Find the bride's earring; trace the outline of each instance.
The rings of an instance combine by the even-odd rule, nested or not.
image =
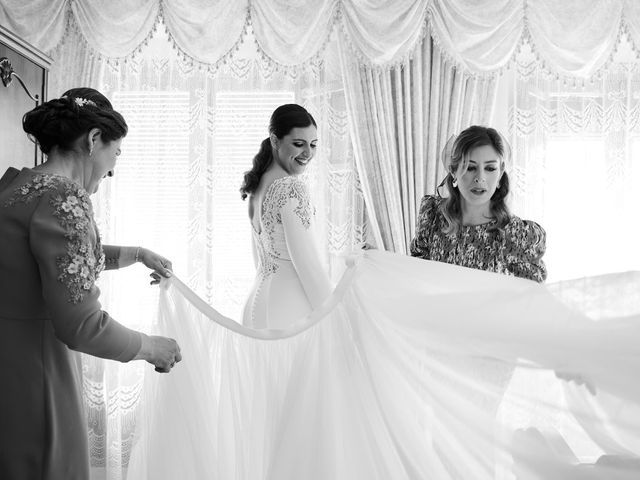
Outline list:
[[[453,187],[456,188],[458,186],[457,179],[454,177],[452,184]]]

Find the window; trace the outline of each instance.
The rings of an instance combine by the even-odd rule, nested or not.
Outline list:
[[[548,234],[545,262],[553,267],[550,272],[552,277],[560,278],[575,277],[596,274],[606,269],[608,258],[592,254],[600,249],[605,233],[597,220],[606,214],[601,196],[606,187],[606,177],[604,144],[602,140],[596,138],[554,137],[547,144],[546,181],[544,193],[544,209],[546,213],[543,225]]]
[[[640,182],[639,113],[637,72],[628,70],[628,63],[616,60],[601,79],[572,85],[539,72],[514,71],[513,91],[509,101],[509,122],[514,143],[514,198],[519,202],[514,213],[540,222],[547,231],[547,252],[545,258],[549,271],[549,281],[603,274],[640,268],[640,251],[636,245],[640,230],[637,225]]]
[[[101,184],[101,195],[108,200],[95,202],[98,209],[108,208],[98,214],[104,243],[147,247],[171,259],[179,276],[186,264],[189,217],[188,177],[189,173],[189,93],[177,91],[165,92],[130,91],[115,93],[112,97],[114,108],[124,115],[129,127],[129,132],[122,145],[122,153],[117,162],[114,178]],[[133,327],[144,329],[156,319],[157,289],[144,288],[144,278],[149,271],[133,267],[113,275],[107,272],[110,281],[103,284],[109,312],[121,322]]]
[[[601,137],[558,137],[551,137],[547,143],[544,198],[545,217],[543,223],[548,235],[545,261],[554,268],[550,269],[550,279],[572,278],[640,268],[640,255],[636,245],[640,231],[637,220],[637,208],[640,204],[637,192],[640,187],[640,142],[637,138],[632,144],[630,157],[634,163],[628,171],[632,173],[628,178],[616,179],[616,173],[610,165],[613,161],[606,151],[605,140]]]
[[[123,213],[115,218],[115,224],[111,227],[118,232],[119,241],[134,245],[143,244],[172,256],[175,265],[185,265],[188,223],[189,127],[189,92],[119,92],[114,95],[114,104],[127,120],[130,128],[129,133],[123,144],[122,152],[115,171],[118,182],[114,182],[111,196],[114,210]]]

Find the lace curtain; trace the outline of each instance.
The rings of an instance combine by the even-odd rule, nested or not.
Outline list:
[[[357,175],[347,122],[346,101],[334,42],[326,46],[327,56],[298,69],[284,71],[257,53],[250,36],[230,62],[213,73],[176,54],[162,27],[141,54],[125,62],[104,61],[73,33],[53,54],[57,67],[52,73],[50,95],[57,96],[72,85],[91,85],[108,95],[131,126],[112,179],[103,183],[94,203],[104,243],[146,246],[171,258],[176,273],[213,306],[237,319],[253,278],[254,269],[250,247],[250,233],[245,204],[238,191],[242,178],[267,131],[269,113],[277,104],[295,101],[307,107],[318,123],[319,150],[307,176],[317,203],[322,246],[332,279],[338,280],[345,265],[341,256],[367,239],[368,229],[361,184]],[[125,479],[134,433],[143,370],[151,367],[141,362],[118,364],[86,356],[83,361],[86,404],[88,410],[92,479]],[[124,270],[104,273],[100,281],[104,308],[125,325],[152,333],[156,319],[157,289],[145,285],[145,268],[136,266]],[[246,158],[238,158],[237,150],[248,151]],[[247,138],[255,139],[247,146]]]
[[[640,255],[636,245],[640,230],[636,222],[640,188],[640,75],[639,64],[628,38],[622,37],[612,61],[607,70],[585,81],[579,79],[567,80],[546,72],[530,49],[524,49],[518,56],[516,67],[505,77],[504,86],[509,89],[509,127],[513,148],[513,207],[520,215],[538,220],[548,232],[546,261],[551,280],[578,277],[640,268]]]

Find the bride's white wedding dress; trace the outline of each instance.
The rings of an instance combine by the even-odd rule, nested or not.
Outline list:
[[[306,185],[300,178],[289,176],[276,179],[267,187],[259,214],[259,228],[253,227],[253,244],[257,267],[256,279],[243,313],[243,324],[252,328],[286,328],[296,321],[302,319],[314,308],[318,308],[331,292],[331,285],[320,261],[320,255],[315,243],[315,214]]]
[[[241,325],[219,314],[175,278],[163,284],[158,331],[178,339],[185,358],[168,376],[150,372],[145,382],[138,434],[129,469],[129,479],[315,480],[430,479],[607,480],[640,478],[634,456],[640,453],[640,273],[626,273],[543,287],[531,281],[371,250],[351,258],[346,272],[328,299],[323,296],[328,284],[311,265],[313,212],[304,185],[288,177],[272,187],[263,204],[261,232],[256,231],[256,245],[261,268]],[[561,438],[586,437],[577,424],[549,433],[550,418],[574,413],[603,453],[614,454],[593,465],[595,459],[577,459]],[[489,370],[504,364],[551,377],[547,382],[510,391],[503,400],[503,382]],[[549,383],[556,381],[552,371],[579,374],[598,390],[595,397],[583,386],[570,384],[571,402],[547,394]],[[503,402],[498,416],[485,406]],[[542,433],[524,428],[542,426]]]

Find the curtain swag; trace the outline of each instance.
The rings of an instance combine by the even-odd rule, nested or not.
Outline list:
[[[451,61],[474,74],[493,74],[508,66],[525,42],[549,71],[559,76],[588,78],[608,65],[622,34],[627,35],[634,49],[640,44],[640,3],[636,0],[411,0],[378,0],[367,2],[355,0],[205,0],[80,0],[0,0],[0,23],[44,51],[51,51],[63,40],[67,31],[75,25],[95,52],[110,59],[126,59],[141,49],[161,19],[175,47],[191,61],[210,67],[226,61],[235,53],[251,27],[260,53],[281,68],[294,67],[309,63],[321,55],[333,32],[338,31],[360,62],[372,66],[392,66],[407,60],[428,32]]]

